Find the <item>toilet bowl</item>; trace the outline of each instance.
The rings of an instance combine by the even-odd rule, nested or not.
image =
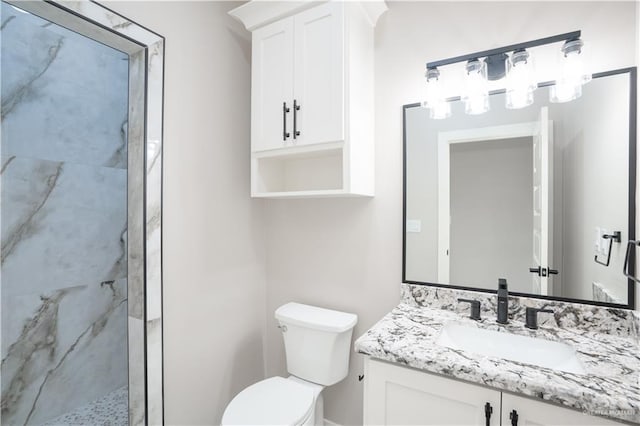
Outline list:
[[[287,378],[277,376],[266,379],[249,386],[236,395],[226,408],[221,423],[223,425],[323,425],[323,389],[340,381],[347,376],[352,331],[357,321],[357,315],[296,303],[288,303],[277,309],[275,315],[284,340],[288,372],[292,375]]]
[[[225,410],[221,423],[223,425],[313,425],[322,424],[323,402],[321,392],[324,387],[292,377],[286,378],[276,376],[261,381],[246,388],[233,398]]]

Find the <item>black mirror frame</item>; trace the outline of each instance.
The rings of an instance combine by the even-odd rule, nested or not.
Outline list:
[[[637,118],[637,67],[631,67],[593,74],[593,79],[627,73],[630,79],[629,84],[630,96],[629,115],[629,173],[628,224],[629,240],[636,240],[636,192]],[[486,289],[448,284],[406,280],[406,242],[407,186],[407,159],[406,113],[408,109],[420,107],[421,103],[403,104],[403,115],[402,119],[403,129],[403,217],[402,230],[403,234],[402,261],[402,282],[408,284],[423,285],[470,291],[475,291],[487,293],[497,293],[496,289]],[[627,304],[619,304],[582,299],[578,299],[514,292],[509,294],[516,296],[600,306],[634,310],[636,305],[635,300],[635,281],[628,278],[628,293]],[[633,276],[635,271],[635,255],[630,258],[628,269],[629,274]],[[553,82],[538,83],[538,87],[553,86]],[[504,89],[490,92],[490,95],[504,93]],[[451,102],[461,98],[450,98]]]

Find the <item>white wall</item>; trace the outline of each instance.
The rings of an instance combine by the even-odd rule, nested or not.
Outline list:
[[[532,264],[533,230],[533,139],[523,138],[452,144],[450,148],[450,216],[451,220],[450,249],[450,282],[471,287],[497,288],[498,277],[507,279],[510,291],[532,293],[532,276],[528,269]]]
[[[264,377],[263,348],[265,301],[264,247],[261,202],[249,199],[250,40],[243,28],[225,13],[239,4],[230,2],[112,2],[107,6],[166,37],[165,75],[164,224],[163,222],[165,418],[167,424],[217,424],[228,401],[244,387]]]
[[[592,60],[603,70],[625,67],[635,63],[635,4],[607,2],[524,2],[502,3],[480,2],[389,2],[389,11],[381,17],[376,30],[376,197],[370,200],[299,200],[266,202],[267,247],[267,374],[285,374],[281,339],[272,319],[274,308],[290,299],[356,312],[361,318],[354,334],[359,335],[385,314],[399,299],[399,284],[401,276],[402,204],[402,104],[420,101],[425,62],[579,29],[592,47]],[[363,364],[360,355],[353,355],[350,376],[344,381],[326,391],[326,418],[342,424],[361,424],[361,384],[356,380]]]

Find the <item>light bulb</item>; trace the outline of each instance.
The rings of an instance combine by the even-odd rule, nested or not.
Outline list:
[[[445,98],[439,71],[437,68],[431,68],[427,70],[425,77],[427,79],[425,99],[422,105],[430,110],[430,117],[434,119],[443,119],[449,117],[451,114],[451,108],[450,104]]]
[[[506,100],[506,107],[510,109],[516,109],[525,107],[532,104],[534,100],[534,91],[537,87],[534,77],[535,74],[533,64],[529,54],[526,50],[521,50],[513,53],[511,57],[507,61]]]
[[[481,114],[489,110],[489,99],[487,79],[487,71],[485,63],[477,59],[472,59],[467,63],[465,68],[467,74],[465,80],[466,85],[464,94],[461,98],[465,104],[465,113],[474,115]]]
[[[550,101],[556,103],[570,101],[579,98],[582,94],[582,86],[591,80],[591,74],[587,73],[585,65],[584,44],[582,40],[578,39],[565,42],[562,48],[561,69],[559,78],[555,80],[555,85],[551,86],[550,91]]]

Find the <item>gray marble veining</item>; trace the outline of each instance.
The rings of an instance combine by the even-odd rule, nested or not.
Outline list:
[[[592,282],[592,290],[593,300],[602,302],[622,304],[623,302],[614,296],[610,290],[600,283]]]
[[[537,299],[510,300],[510,323],[505,326],[495,323],[495,295],[475,292],[468,292],[432,287],[402,284],[402,302],[356,341],[355,346],[356,351],[376,358],[406,365],[411,367],[545,400],[589,413],[640,423],[640,350],[636,333],[637,315],[629,311],[544,301]],[[574,348],[587,373],[583,375],[558,371],[498,358],[484,356],[440,346],[435,342],[446,322],[455,322],[475,327],[569,343]],[[555,311],[554,315],[549,314],[538,330],[525,329],[523,321],[523,306],[546,305]],[[455,302],[458,297],[470,297],[483,302],[482,320],[478,322],[468,319],[468,308]]]
[[[127,348],[126,323],[126,278],[96,285],[80,286],[61,289],[45,295],[39,293],[8,298],[6,302],[18,306],[35,306],[35,313],[24,325],[21,333],[7,350],[2,362],[2,418],[8,424],[39,423],[80,406],[124,384]]]
[[[632,335],[635,329],[633,322],[633,311],[621,309],[532,298],[509,296],[509,318],[516,321],[524,322],[526,307],[547,308],[553,310],[554,314],[539,314],[539,324],[559,328],[569,328],[592,332],[610,334],[625,337]],[[451,289],[440,287],[406,284],[401,284],[401,301],[412,306],[421,306],[438,309],[449,310],[460,313],[468,312],[468,305],[458,303],[457,298],[469,298],[481,301],[481,316],[495,319],[497,299],[495,294]]]
[[[2,329],[1,400],[3,424],[40,424],[83,405],[127,384],[127,123],[128,63],[126,55],[31,14],[22,13],[2,2],[2,76],[1,203]]]

